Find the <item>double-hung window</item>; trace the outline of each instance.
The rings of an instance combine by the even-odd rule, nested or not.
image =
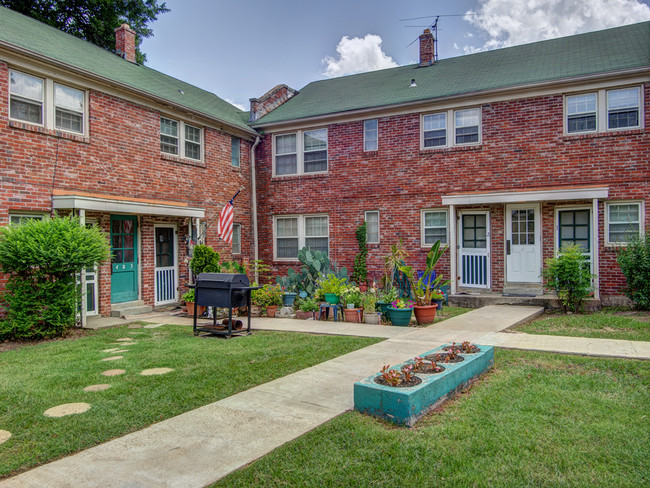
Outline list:
[[[19,121],[42,126],[48,129],[53,129],[80,134],[84,134],[84,125],[86,102],[86,96],[84,91],[56,82],[50,79],[42,78],[16,71],[10,69],[10,107],[9,114],[11,119]]]
[[[328,253],[329,249],[329,220],[327,215],[310,215],[275,216],[274,221],[275,258],[280,260],[287,259],[294,260],[298,258],[298,252],[300,248],[307,247],[314,251],[319,250]]]
[[[277,135],[274,138],[274,176],[295,175],[328,172],[328,130],[324,128]]]
[[[589,93],[565,96],[566,126],[566,134],[572,134],[612,131],[624,129],[632,129],[641,127],[642,115],[642,93],[639,86],[623,88],[611,89],[603,89]]]
[[[437,114],[429,114],[423,116],[424,134],[424,147],[430,147],[447,146],[447,134],[446,113],[439,113]]]
[[[575,133],[595,131],[597,127],[597,98],[595,93],[584,94],[569,96],[567,98],[567,133]]]
[[[642,231],[641,204],[637,202],[608,202],[606,205],[606,219],[607,244],[623,244],[629,242],[631,237],[639,235]]]
[[[380,241],[379,214],[379,211],[365,211],[366,235],[367,243],[374,244],[378,244]]]
[[[478,108],[459,110],[454,113],[455,143],[456,145],[476,143],[479,142],[479,124],[480,112]]]
[[[378,119],[364,120],[364,151],[369,152],[378,150]]]
[[[174,155],[189,159],[200,161],[202,158],[202,129],[182,122],[164,117],[160,118],[160,136],[161,152],[167,154]]]
[[[607,92],[607,125],[609,129],[633,128],[639,126],[640,104],[640,91],[638,87],[613,90]]]
[[[421,149],[429,149],[470,145],[477,144],[481,141],[481,108],[469,108],[458,110],[449,110],[437,113],[425,114],[421,115]]]
[[[442,244],[446,244],[448,241],[448,223],[447,210],[423,210],[421,214],[421,222],[422,226],[421,233],[421,237],[422,247],[427,247],[433,245],[436,241],[440,240]]]

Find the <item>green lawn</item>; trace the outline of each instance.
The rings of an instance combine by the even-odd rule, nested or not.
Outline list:
[[[550,312],[545,314],[540,318],[532,322],[518,326],[511,329],[532,334],[554,335],[584,337],[612,339],[620,339],[644,341],[650,341],[650,312],[622,312],[614,310],[604,310],[599,312],[584,314],[563,314]]]
[[[190,327],[167,326],[154,329],[111,329],[94,332],[80,339],[57,341],[0,353],[0,429],[12,432],[12,437],[0,447],[0,478],[142,428],[154,423],[379,341],[378,339],[285,333],[256,332],[251,336],[228,339],[193,337]],[[42,415],[45,410],[56,405],[75,402],[88,402],[92,407],[87,413],[60,418],[49,418]],[[118,347],[114,340],[130,336],[137,343],[125,347],[124,359],[106,362],[99,361],[117,353],[101,353],[103,349]],[[156,367],[174,368],[173,372],[160,376],[140,376],[139,371]],[[102,392],[83,392],[84,387],[100,383],[112,384],[111,388]],[[100,375],[101,371],[118,368],[127,370],[122,376],[107,377]]]
[[[212,487],[438,487],[641,487],[650,484],[650,363],[632,360],[600,359],[546,353],[497,350],[495,369],[462,395],[422,420],[412,429],[401,428],[354,412],[341,416],[223,479]]]

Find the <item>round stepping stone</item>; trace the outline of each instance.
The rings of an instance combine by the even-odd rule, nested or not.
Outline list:
[[[8,440],[12,435],[9,431],[4,430],[0,430],[0,444],[2,444]]]
[[[92,392],[103,391],[108,389],[112,386],[109,384],[97,384],[95,385],[91,385],[84,388],[84,391],[88,392]]]
[[[159,375],[165,374],[170,372],[174,370],[171,368],[153,368],[151,369],[144,370],[139,374],[144,376]]]
[[[105,376],[115,376],[123,374],[127,371],[126,370],[120,369],[114,369],[110,370],[107,370],[102,372],[101,374]]]
[[[123,359],[123,356],[113,356],[109,357],[101,359],[101,361],[112,361],[116,360]]]
[[[115,340],[118,342],[130,342],[134,340],[131,338],[119,338]]]
[[[83,413],[90,409],[91,405],[87,403],[69,403],[50,408],[44,412],[44,416],[57,418],[69,415]]]
[[[152,329],[160,327],[165,324],[149,324],[144,326],[144,329]]]

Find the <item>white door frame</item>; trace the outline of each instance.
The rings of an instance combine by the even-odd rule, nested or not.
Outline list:
[[[460,277],[459,286],[464,287],[488,289],[491,287],[491,235],[490,210],[475,210],[467,209],[458,211],[458,217],[456,229],[458,240],[458,254],[457,258],[458,274]],[[484,249],[480,248],[477,251],[472,248],[463,249],[463,215],[486,215],[486,246]],[[464,282],[463,269],[463,257],[472,255],[477,256],[484,256],[486,260],[486,270],[484,278],[485,284],[473,284]]]
[[[178,239],[178,223],[154,223],[154,244],[153,248],[154,270],[154,305],[163,305],[169,303],[174,303],[178,301],[179,272]],[[158,268],[156,261],[156,228],[173,228],[173,254],[174,252],[173,266],[169,267]],[[165,270],[173,270],[174,281],[173,298],[165,300],[158,301],[158,281],[157,277],[158,271],[163,271]]]
[[[504,237],[505,239],[504,246],[506,250],[505,265],[506,269],[505,278],[506,283],[541,283],[542,255],[542,239],[541,230],[542,226],[541,219],[541,211],[539,203],[528,203],[524,204],[506,204],[505,213],[505,227]],[[511,272],[508,265],[508,259],[507,244],[509,240],[512,249],[512,210],[519,209],[529,209],[533,207],[535,214],[535,243],[537,255],[537,272],[535,280],[519,281],[512,279],[509,275]]]

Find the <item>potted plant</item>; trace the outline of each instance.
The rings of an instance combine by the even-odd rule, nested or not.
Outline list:
[[[257,317],[261,316],[262,312],[262,308],[264,304],[264,291],[261,289],[251,290],[251,315]],[[251,286],[256,287],[259,285],[255,282]]]
[[[361,298],[361,304],[365,313],[363,314],[365,323],[370,324],[381,324],[381,313],[376,311],[377,301],[377,295],[373,288],[363,294]]]
[[[362,297],[359,287],[353,286],[344,287],[341,292],[341,298],[345,306],[344,312],[346,322],[361,322],[363,317],[363,311],[360,306]]]
[[[407,326],[409,325],[413,309],[415,302],[409,299],[397,299],[391,303],[391,304],[388,308],[388,316],[393,326]]]
[[[190,289],[189,291],[182,295],[181,299],[185,302],[188,316],[192,317],[194,316],[195,298],[195,293],[194,289]],[[205,311],[206,307],[198,305],[196,307],[197,316],[199,317],[203,315]]]
[[[379,306],[381,314],[387,317],[388,312],[388,308],[392,302],[398,299],[398,292],[396,288],[386,288],[378,293],[378,297],[377,304]]]
[[[331,272],[327,277],[319,282],[321,291],[324,295],[325,300],[330,304],[338,304],[340,300],[340,294],[345,283],[347,279],[343,278],[339,278]]]
[[[319,303],[315,298],[309,297],[299,299],[296,303],[297,310],[296,311],[296,318],[301,319],[306,319],[310,318],[315,319],[315,314],[319,308]]]
[[[274,317],[276,313],[277,309],[282,303],[283,297],[283,293],[281,289],[278,285],[265,284],[260,291],[262,292],[261,295],[262,305],[265,309],[268,317]]]
[[[442,284],[442,275],[437,276],[433,279],[435,266],[441,257],[446,251],[448,247],[446,244],[441,250],[441,241],[437,240],[432,246],[427,255],[425,269],[420,278],[417,278],[417,274],[411,266],[402,265],[398,268],[408,279],[416,302],[414,313],[419,324],[431,324],[435,319],[437,304],[432,304],[433,294]]]
[[[289,268],[287,276],[279,277],[276,278],[276,281],[282,289],[284,293],[283,300],[283,305],[289,307],[293,306],[296,298],[298,294],[299,288],[300,275],[294,272],[293,269]]]

